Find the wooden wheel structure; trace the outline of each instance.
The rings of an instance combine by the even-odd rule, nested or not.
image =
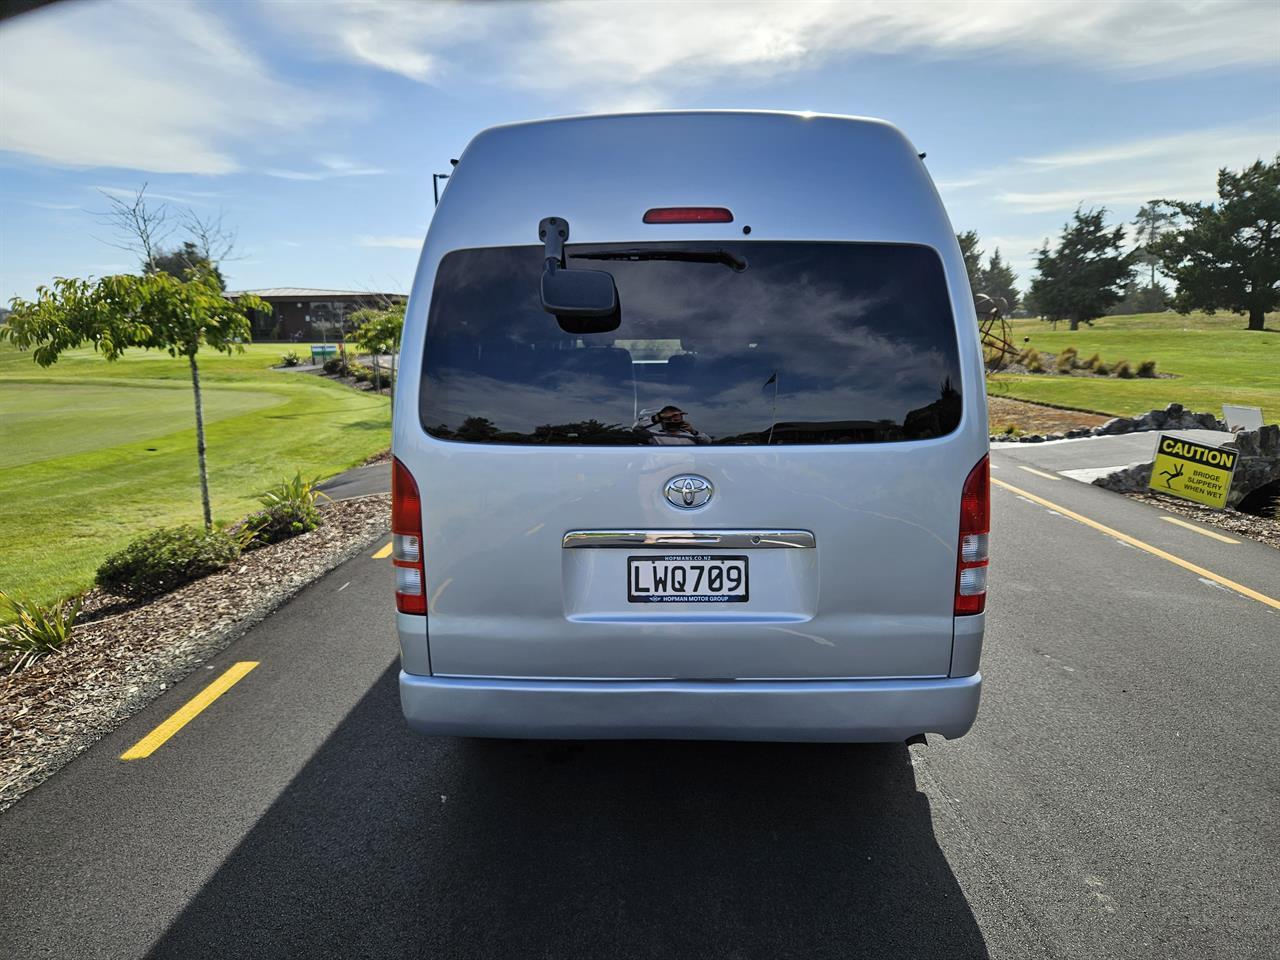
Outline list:
[[[1019,353],[1012,341],[1012,331],[1005,317],[1007,310],[1007,302],[1002,298],[993,298],[983,293],[975,294],[975,308],[977,316],[985,366],[988,374],[1000,372],[1012,363]]]

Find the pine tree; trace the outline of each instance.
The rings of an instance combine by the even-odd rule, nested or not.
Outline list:
[[[1219,309],[1248,313],[1248,330],[1264,330],[1265,313],[1280,304],[1280,154],[1271,164],[1257,161],[1237,174],[1224,168],[1218,172],[1218,204],[1158,201],[1177,214],[1180,223],[1152,245],[1165,273],[1178,284],[1173,306],[1183,314],[1197,308],[1211,313]]]
[[[1124,285],[1132,276],[1134,254],[1122,254],[1123,227],[1107,228],[1104,221],[1106,209],[1076,210],[1071,223],[1065,224],[1057,249],[1050,251],[1047,240],[1037,255],[1036,269],[1038,274],[1032,281],[1030,292],[1045,319],[1052,321],[1068,319],[1071,331],[1077,330],[1080,323],[1090,324],[1123,297]]]

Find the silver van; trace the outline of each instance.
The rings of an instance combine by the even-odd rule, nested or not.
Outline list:
[[[480,133],[461,156],[430,225],[409,303],[394,416],[393,524],[403,711],[411,727],[423,733],[495,737],[900,741],[930,732],[957,738],[973,725],[979,702],[989,519],[987,419],[982,361],[971,294],[952,227],[917,150],[893,125],[869,119],[760,112],[683,112],[583,117],[500,126]]]

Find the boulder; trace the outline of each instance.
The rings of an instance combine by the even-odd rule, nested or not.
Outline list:
[[[1255,431],[1239,433],[1224,446],[1228,449],[1235,449],[1239,454],[1227,503],[1234,507],[1253,491],[1280,479],[1280,425],[1272,424]],[[1126,467],[1094,480],[1093,484],[1117,492],[1132,492],[1147,489],[1151,474],[1152,462],[1145,462]],[[1210,414],[1191,417],[1211,417],[1215,426],[1218,421]],[[1204,420],[1192,419],[1198,428]],[[1166,425],[1166,429],[1183,429]]]
[[[1115,492],[1133,492],[1146,489],[1150,480],[1153,464],[1147,462],[1130,465],[1105,476],[1094,479],[1093,484]]]
[[[1226,445],[1229,449],[1233,447],[1239,451],[1231,490],[1228,496],[1228,504],[1234,506],[1255,490],[1280,479],[1280,424],[1265,425],[1258,430],[1237,434],[1234,440]]]

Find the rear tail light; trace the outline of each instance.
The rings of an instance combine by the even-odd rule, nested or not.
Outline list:
[[[393,457],[392,482],[392,530],[393,536],[392,559],[396,576],[395,592],[397,608],[402,613],[424,615],[427,611],[425,591],[425,574],[422,545],[422,520],[421,501],[416,481],[402,462]]]
[[[712,223],[726,223],[733,222],[733,214],[729,209],[721,207],[665,207],[648,209],[644,215],[643,222],[649,224]]]
[[[969,474],[963,486],[961,498],[959,541],[954,608],[956,616],[983,613],[985,606],[989,558],[988,545],[990,523],[989,456],[984,456]]]

